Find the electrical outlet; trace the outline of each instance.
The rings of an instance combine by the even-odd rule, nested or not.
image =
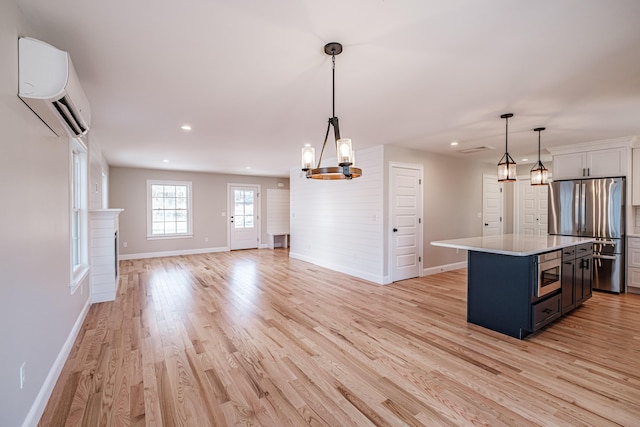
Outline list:
[[[26,362],[23,362],[21,366],[20,367],[20,389],[23,389],[25,384],[26,378]]]
[[[128,243],[126,242],[124,242],[122,243],[124,248],[128,247]]]
[[[210,241],[209,240],[208,237],[205,237],[204,240],[206,242]]]

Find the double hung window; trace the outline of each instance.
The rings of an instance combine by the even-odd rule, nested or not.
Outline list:
[[[160,238],[183,237],[192,237],[191,205],[191,182],[171,181],[163,181],[147,180],[148,232],[148,239]]]

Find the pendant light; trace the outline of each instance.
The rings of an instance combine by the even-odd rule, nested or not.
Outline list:
[[[311,179],[330,180],[359,178],[362,174],[361,169],[354,167],[354,152],[352,146],[351,139],[347,138],[341,138],[338,119],[335,114],[335,56],[340,54],[343,49],[340,43],[333,42],[324,45],[324,52],[332,57],[332,115],[329,119],[324,141],[318,162],[314,169],[315,157],[315,149],[307,144],[302,149],[302,171],[306,172],[306,177]],[[338,166],[328,167],[321,167],[322,158],[325,150],[331,126],[333,125]]]
[[[516,163],[511,157],[508,152],[508,119],[514,116],[511,112],[500,116],[502,118],[506,120],[505,143],[505,153],[499,162],[497,168],[498,182],[511,182],[516,181]]]
[[[538,132],[538,160],[530,172],[530,179],[531,185],[546,185],[548,182],[548,171],[546,167],[542,164],[541,160],[541,156],[540,133],[546,129],[545,127],[534,128],[534,131]]]

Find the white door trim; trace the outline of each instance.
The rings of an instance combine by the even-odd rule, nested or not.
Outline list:
[[[231,187],[248,187],[256,189],[257,203],[253,206],[256,213],[257,233],[258,237],[257,248],[260,248],[261,244],[261,196],[261,184],[227,183],[227,205],[226,218],[227,228],[226,226],[227,234],[227,247],[230,252],[231,248],[231,221],[230,223],[231,214],[234,210],[234,207],[230,205],[231,191]]]
[[[384,225],[387,229],[387,264],[385,284],[392,283],[394,278],[392,273],[393,267],[393,226],[391,222],[393,213],[392,202],[394,193],[394,189],[391,185],[391,180],[393,168],[399,168],[414,169],[419,171],[419,179],[422,184],[424,181],[424,166],[420,164],[415,164],[389,161],[388,166],[388,175],[387,179],[388,193],[388,198],[387,202],[388,208],[388,213]],[[423,276],[423,256],[424,252],[423,241],[424,228],[425,224],[424,220],[424,188],[421,184],[421,191],[419,192],[418,209],[418,214],[421,221],[421,225],[418,229],[417,238],[419,250],[418,277]]]

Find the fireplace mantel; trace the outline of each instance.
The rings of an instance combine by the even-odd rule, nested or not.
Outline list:
[[[119,216],[123,209],[99,209],[89,211],[90,261],[91,266],[90,279],[90,288],[91,302],[95,303],[115,300],[119,279],[118,233],[119,225]]]

